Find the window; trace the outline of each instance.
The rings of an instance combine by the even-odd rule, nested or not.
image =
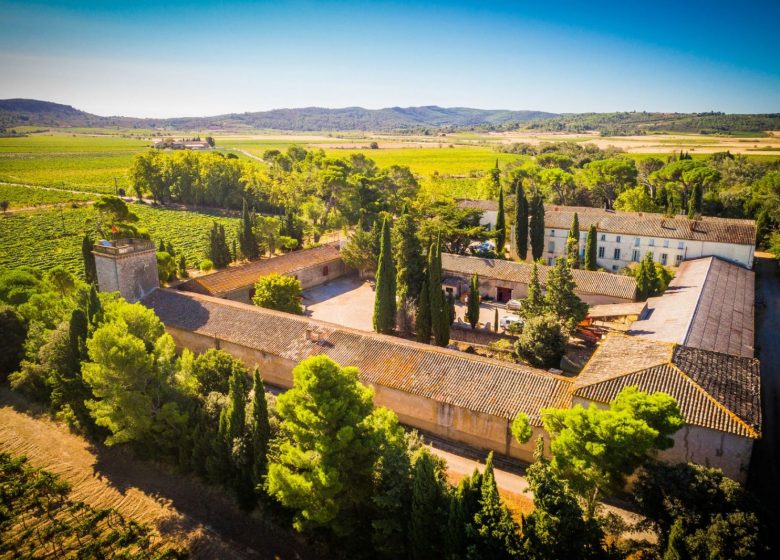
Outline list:
[[[634,240],[634,245],[635,247],[639,247],[640,245],[640,238],[638,237],[637,236]]]
[[[323,267],[322,272],[322,276],[328,276],[329,272],[329,265],[328,267],[327,265]]]
[[[669,240],[664,240],[663,245],[664,248],[668,248],[669,246]]]
[[[620,248],[616,248],[614,249],[613,258],[615,260],[620,260],[621,251]]]
[[[682,255],[678,254],[675,258],[675,266],[679,266],[682,260]]]
[[[599,247],[598,248],[598,258],[603,258],[605,253],[605,250],[603,246]]]
[[[640,260],[640,251],[638,250],[633,250],[632,257],[632,261],[635,262],[639,262]]]
[[[550,257],[547,261],[548,266],[553,266],[554,264],[554,259]]]
[[[602,234],[600,238],[601,241],[606,241],[606,235],[604,234]]]
[[[649,241],[649,245],[650,247],[654,247],[655,245],[655,241],[654,239],[650,239]]]
[[[616,236],[616,242],[619,243],[621,242],[621,236]]]
[[[662,265],[666,265],[668,260],[668,256],[667,253],[662,253],[661,255],[661,259],[660,261]]]
[[[555,230],[551,230],[550,235],[551,237],[555,237]]]
[[[550,241],[548,244],[548,252],[553,253],[555,252],[555,243],[554,241]]]
[[[685,246],[684,241],[679,241],[678,244],[678,249],[680,250],[684,250]]]

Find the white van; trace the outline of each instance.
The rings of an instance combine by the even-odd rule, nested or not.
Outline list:
[[[524,324],[523,318],[517,316],[511,315],[505,315],[499,320],[499,324],[502,329],[506,331],[510,328],[510,326],[515,328],[520,327]]]

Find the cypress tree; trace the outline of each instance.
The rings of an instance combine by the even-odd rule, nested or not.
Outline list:
[[[393,246],[397,272],[397,278],[396,282],[399,299],[408,299],[416,302],[420,294],[420,287],[425,274],[425,262],[417,232],[417,227],[414,219],[408,213],[404,213],[398,220],[393,230]]]
[[[536,316],[543,315],[546,311],[546,306],[544,301],[544,297],[539,279],[538,266],[535,261],[532,265],[531,276],[526,297],[523,301],[521,309],[521,313],[526,320]]]
[[[95,284],[97,281],[97,276],[95,260],[92,250],[94,242],[89,233],[86,232],[82,240],[82,253],[85,279],[88,284]]]
[[[443,524],[441,520],[445,514],[444,507],[445,501],[444,484],[434,459],[428,452],[424,450],[419,456],[414,464],[412,472],[412,499],[409,531],[410,535],[411,555],[414,560],[425,560],[440,557],[444,544]]]
[[[396,304],[396,274],[391,247],[389,222],[386,217],[382,226],[379,256],[376,279],[376,295],[374,304],[373,325],[375,331],[381,333],[391,333],[395,326]]]
[[[246,401],[244,373],[239,368],[235,368],[232,372],[229,382],[228,404],[221,412],[219,422],[219,431],[220,435],[230,449],[234,440],[242,435],[244,430]]]
[[[586,241],[585,258],[584,266],[586,270],[594,271],[598,269],[597,258],[597,231],[595,225],[591,225],[589,229]]]
[[[224,227],[216,222],[213,223],[209,236],[209,252],[208,256],[216,268],[225,268],[231,261],[231,255],[225,237],[225,232]]]
[[[479,558],[502,559],[510,560],[516,557],[520,549],[520,542],[517,528],[508,509],[501,503],[495,479],[493,464],[493,456],[492,451],[488,456],[482,480],[480,496],[480,507],[474,516],[475,543],[469,551],[470,556]]]
[[[253,231],[253,222],[251,213],[250,213],[246,199],[243,198],[241,222],[238,233],[239,246],[241,253],[246,259],[251,260],[256,259],[259,253],[257,243]]]
[[[503,188],[500,186],[498,197],[498,210],[496,222],[495,239],[497,257],[503,259],[505,254],[506,238],[506,231],[505,216],[504,201]]]
[[[176,253],[173,246],[171,242],[169,240],[166,245],[166,252],[168,252],[172,257],[176,256]]]
[[[448,313],[446,312],[443,292],[442,288],[441,267],[441,255],[440,244],[437,242],[431,246],[429,253],[428,270],[429,277],[428,281],[429,293],[429,298],[431,310],[431,322],[432,332],[435,342],[439,346],[446,346],[449,342],[449,330]]]
[[[55,410],[59,410],[68,405],[81,426],[90,430],[94,424],[84,402],[92,397],[91,390],[84,381],[81,374],[81,361],[87,358],[85,342],[88,337],[89,325],[86,313],[82,309],[76,308],[71,312],[68,331],[68,350],[67,355],[63,363],[58,363],[51,373],[52,385],[51,401]]]
[[[533,260],[537,260],[542,257],[544,250],[544,206],[542,197],[536,192],[531,204],[530,229],[530,239],[532,256]]]
[[[472,475],[461,480],[451,499],[447,528],[447,558],[454,560],[459,560],[467,558],[467,552],[474,539],[476,532],[474,528],[474,516],[479,510],[479,503],[482,480],[482,475],[476,468]]]
[[[161,239],[159,242],[158,252],[167,252],[166,249],[166,247],[164,241]]]
[[[478,275],[475,273],[472,277],[470,284],[467,306],[466,318],[472,328],[475,328],[479,321],[480,311],[480,299],[478,279]]]
[[[688,560],[690,557],[687,550],[682,518],[677,518],[671,528],[667,542],[667,546],[663,556],[663,560]]]
[[[450,326],[454,323],[456,316],[455,296],[450,291],[446,295],[446,302],[448,322]]]
[[[639,264],[636,273],[637,295],[640,300],[645,300],[652,293],[652,278],[650,277],[646,262],[647,258],[645,256]]]
[[[416,338],[418,342],[429,344],[432,332],[432,322],[430,301],[427,277],[424,277],[420,287],[420,293],[417,304],[415,323],[415,328]]]
[[[569,266],[573,269],[579,268],[579,225],[578,214],[575,212],[571,228],[567,238],[566,251],[567,258],[569,262]]]
[[[252,450],[253,459],[252,463],[253,473],[253,481],[256,486],[261,484],[267,468],[267,453],[270,436],[270,427],[269,423],[267,402],[263,382],[258,368],[255,368],[253,374],[253,391],[251,424]]]
[[[516,192],[515,209],[515,224],[514,239],[516,251],[518,256],[521,260],[525,261],[527,257],[528,245],[529,221],[529,207],[522,184],[518,183]]]
[[[494,332],[498,332],[499,328],[499,317],[498,308],[495,308],[494,313]]]
[[[661,284],[654,261],[652,252],[648,251],[645,258],[646,260],[646,273],[648,277],[649,287],[648,296],[657,296],[661,291]]]
[[[97,293],[97,290],[94,284],[91,284],[87,302],[87,318],[90,326],[90,330],[94,330],[102,320],[103,316],[103,308]]]
[[[186,258],[184,254],[180,254],[178,262],[178,276],[183,279],[188,277]]]

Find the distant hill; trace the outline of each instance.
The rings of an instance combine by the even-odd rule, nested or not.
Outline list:
[[[628,135],[663,132],[680,132],[714,134],[751,134],[780,129],[780,113],[768,114],[740,115],[713,112],[692,114],[635,112],[562,114],[531,111],[489,110],[458,107],[446,108],[436,106],[396,107],[372,110],[356,107],[333,109],[313,107],[227,114],[208,117],[192,117],[161,119],[147,119],[117,116],[97,116],[63,104],[27,99],[0,100],[0,131],[22,125],[49,127],[149,128],[184,131],[201,130],[232,130],[265,129],[292,131],[342,131],[413,132],[418,133],[469,129],[484,130],[529,130],[578,133],[597,131],[604,135]]]
[[[193,117],[162,119],[145,119],[125,117],[103,117],[84,112],[67,105],[28,99],[0,100],[0,127],[9,128],[20,125],[96,127],[160,128],[179,130],[230,129],[269,129],[293,131],[357,130],[368,131],[419,131],[427,129],[456,129],[478,127],[492,127],[554,117],[558,115],[537,111],[486,110],[466,108],[444,108],[436,106],[413,107],[405,108],[397,107],[374,110],[357,107],[334,109],[311,107],[296,109],[280,109],[258,112],[234,113],[209,117]]]

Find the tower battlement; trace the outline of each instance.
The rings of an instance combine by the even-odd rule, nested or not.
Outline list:
[[[98,287],[101,292],[118,292],[125,299],[130,302],[135,302],[159,286],[155,244],[151,240],[131,239],[101,240],[92,247],[97,271]]]

